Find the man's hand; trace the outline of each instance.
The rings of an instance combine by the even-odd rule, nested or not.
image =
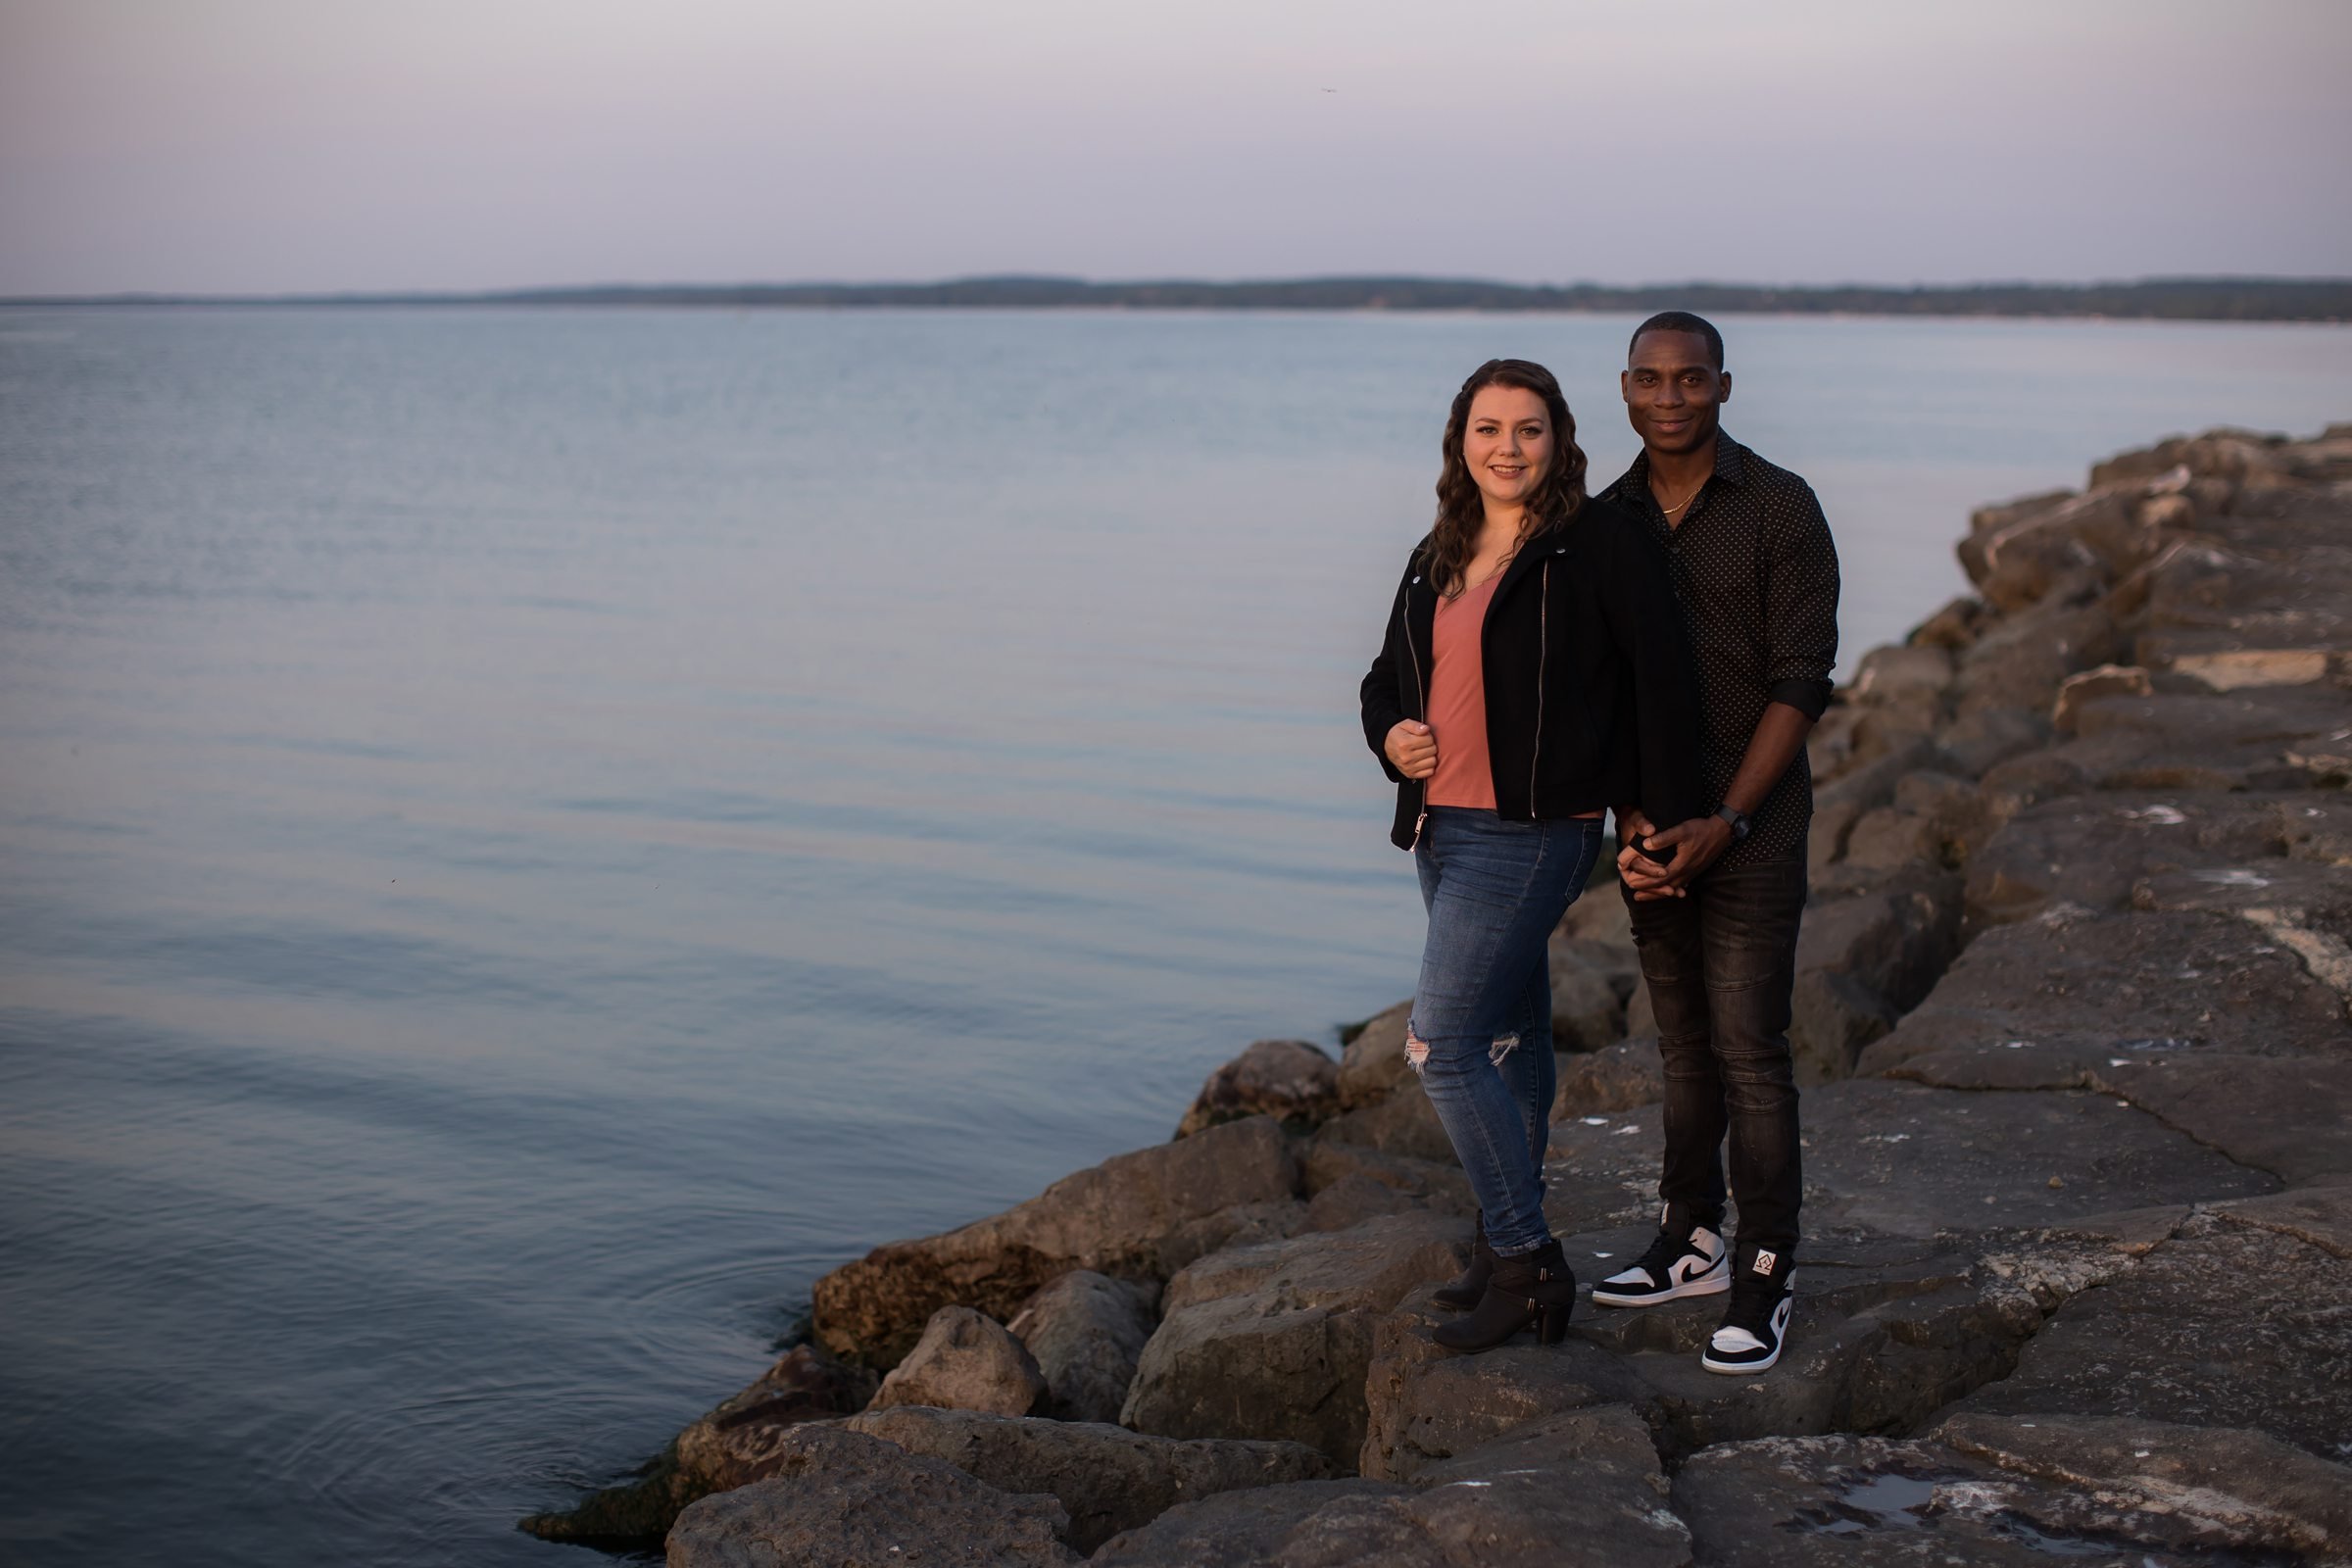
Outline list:
[[[1434,735],[1427,724],[1406,718],[1394,725],[1385,738],[1384,749],[1391,763],[1409,780],[1427,779],[1436,771],[1438,756]]]
[[[1709,815],[1687,820],[1668,829],[1638,836],[1639,849],[1630,847],[1620,852],[1619,862],[1620,877],[1640,902],[1687,896],[1688,884],[1706,870],[1735,842],[1731,825],[1718,816]],[[1651,858],[1659,850],[1671,853],[1670,863]]]

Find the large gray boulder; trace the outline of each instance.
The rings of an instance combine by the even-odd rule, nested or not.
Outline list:
[[[1405,1296],[1446,1279],[1466,1261],[1471,1227],[1458,1218],[1422,1210],[1378,1218],[1351,1229],[1210,1254],[1175,1276],[1167,1287],[1160,1325],[1146,1348],[1120,1420],[1138,1431],[1172,1437],[1244,1437],[1302,1442],[1350,1466],[1364,1438],[1364,1376],[1378,1320]]]
[[[2341,996],[2274,932],[2228,914],[2186,911],[2089,915],[2060,907],[2031,922],[1995,928],[1974,942],[1924,1003],[1886,1036],[1864,1049],[1857,1070],[1959,1089],[2098,1087],[2139,1063],[2161,1072],[2198,1074],[2201,1055],[2335,1056],[2352,1050]]]
[[[2052,1309],[2130,1265],[2104,1221],[2074,1233],[1983,1249],[1939,1239],[1886,1236],[1841,1223],[1810,1228],[1795,1279],[1797,1305],[1784,1358],[1767,1379],[1730,1379],[1703,1370],[1698,1353],[1722,1317],[1723,1298],[1701,1298],[1642,1310],[1580,1309],[1565,1346],[1545,1348],[1526,1339],[1475,1356],[1451,1356],[1431,1343],[1430,1330],[1450,1315],[1411,1300],[1382,1323],[1366,1381],[1368,1419],[1360,1471],[1383,1480],[1424,1480],[1430,1467],[1544,1416],[1618,1402],[1638,1411],[1661,1450],[1679,1456],[1721,1443],[1775,1434],[1912,1430],[1948,1402],[2005,1374]],[[1640,1251],[1655,1233],[1655,1211],[1640,1223],[1562,1239],[1579,1278],[1600,1278]]]
[[[1625,1004],[1637,981],[1638,969],[1630,946],[1621,951],[1601,942],[1555,936],[1548,945],[1548,960],[1553,1050],[1564,1053],[1592,1052],[1616,1041],[1624,1035]]]
[[[2006,1476],[2035,1480],[2051,1489],[2050,1507],[2087,1512],[2120,1506],[2139,1516],[2131,1527],[2167,1534],[2184,1525],[2195,1548],[2285,1552],[2325,1561],[2352,1559],[2352,1466],[2310,1455],[2258,1430],[2193,1427],[2136,1418],[2041,1414],[2030,1420],[1965,1413],[1941,1421],[1928,1438],[1954,1452],[1997,1465]]]
[[[666,1539],[667,1568],[837,1568],[844,1564],[919,1563],[954,1568],[1060,1568],[1083,1560],[1057,1539],[1069,1524],[1065,1511],[1052,1496],[1006,1494],[939,1460],[911,1455],[890,1443],[831,1426],[799,1428],[781,1443],[770,1477],[702,1499],[683,1511]]]
[[[2022,804],[2088,790],[2270,790],[2328,787],[2345,775],[2345,743],[2339,739],[2345,694],[2328,682],[2300,687],[2254,688],[2213,696],[2161,691],[2145,698],[2114,697],[2087,705],[2077,717],[2077,738],[2060,746],[2012,759],[1985,774],[1988,798]]]
[[[1177,1440],[1140,1434],[1112,1425],[1001,1417],[958,1411],[907,1407],[863,1413],[844,1423],[849,1429],[892,1442],[909,1453],[940,1459],[1005,1494],[1051,1494],[1069,1514],[1064,1540],[1078,1551],[1091,1551],[1114,1535],[1147,1523],[1176,1504],[1222,1492],[1329,1478],[1333,1468],[1323,1453],[1295,1443],[1225,1440]]]
[[[1562,1057],[1551,1117],[1554,1122],[1573,1117],[1609,1113],[1655,1102],[1663,1099],[1664,1083],[1658,1043],[1654,1036],[1625,1040],[1592,1053]]]
[[[2104,585],[2095,574],[2059,582],[2041,603],[2005,617],[1962,656],[1954,696],[1956,715],[1963,720],[1989,710],[2022,709],[2047,715],[2065,679],[2079,671],[2115,661],[2123,651],[2123,637],[2110,612],[2098,601]]]
[[[1857,766],[1816,789],[1808,845],[1809,863],[1818,870],[1842,857],[1848,836],[1856,822],[1870,810],[1889,804],[1903,775],[1937,764],[1940,757],[1934,743],[1925,736],[1913,736],[1863,765]]]
[[[871,1406],[918,1405],[1017,1416],[1027,1414],[1044,1396],[1047,1383],[1033,1354],[1002,1325],[969,1307],[947,1306],[934,1313],[913,1349],[883,1379]]]
[[[1456,1316],[1422,1300],[1411,1300],[1379,1323],[1366,1377],[1367,1425],[1356,1467],[1365,1478],[1402,1482],[1416,1481],[1435,1465],[1474,1451],[1528,1424],[1570,1411],[1632,1400],[1648,1392],[1620,1356],[1575,1336],[1560,1346],[1543,1347],[1531,1335],[1476,1355],[1455,1355],[1433,1343],[1431,1329]]]
[[[2073,795],[2029,807],[2010,819],[1968,858],[1966,915],[1976,929],[2032,917],[2058,904],[2099,911],[2129,907],[2134,885],[2157,870],[2230,865],[2280,856],[2286,849],[2280,804],[2295,797],[2180,790]]]
[[[1952,650],[1930,643],[1879,647],[1866,654],[1859,662],[1847,696],[1849,702],[1897,707],[1936,709],[1953,682],[1956,668]]]
[[[1305,1143],[1299,1160],[1310,1200],[1319,1199],[1334,1187],[1349,1181],[1369,1181],[1394,1189],[1413,1207],[1429,1207],[1468,1216],[1476,1211],[1465,1174],[1449,1153],[1444,1161],[1385,1152],[1372,1147],[1320,1136]]]
[[[1367,1021],[1345,1048],[1337,1081],[1342,1108],[1352,1109],[1377,1102],[1414,1078],[1405,1056],[1404,1044],[1412,1005],[1409,998],[1387,1008]]]
[[[1147,1526],[1113,1538],[1089,1560],[1102,1568],[1219,1568],[1247,1563],[1251,1568],[1328,1568],[1378,1564],[1382,1568],[1440,1568],[1446,1560],[1409,1537],[1409,1493],[1404,1488],[1359,1479],[1340,1479],[1229,1492],[1179,1504]]]
[[[1673,1483],[1673,1506],[1690,1525],[1697,1561],[1733,1568],[1818,1568],[1822,1565],[1961,1564],[1976,1568],[2035,1568],[2068,1559],[2123,1565],[2342,1561],[2347,1547],[2345,1494],[2352,1471],[2286,1450],[2253,1433],[2201,1432],[2152,1423],[2064,1419],[2027,1423],[1974,1417],[1948,1423],[1926,1440],[1901,1441],[1858,1436],[1778,1437],[1727,1445],[1693,1456]]]
[[[1975,1391],[1957,1409],[2030,1419],[2047,1416],[2110,1416],[2257,1431],[2320,1456],[2340,1461],[2352,1437],[2352,1261],[2282,1230],[2198,1213],[2100,1290],[2076,1297],[2025,1347],[2012,1375]],[[2333,1188],[2345,1205],[2352,1209],[2352,1188]]]
[[[2077,1091],[2028,1095],[1966,1093],[1915,1084],[1859,1078],[1807,1090],[1802,1097],[1807,1236],[1842,1225],[1909,1239],[2047,1226],[2070,1218],[2164,1203],[2260,1196],[2278,1191],[2281,1183],[2179,1130],[2169,1115],[2150,1114],[2108,1095]],[[1596,1127],[1576,1119],[1553,1126],[1550,1170],[1625,1192],[1654,1223],[1658,1151],[1663,1147],[1658,1106],[1622,1112]],[[1561,1206],[1552,1202],[1555,1231],[1563,1226]]]
[[[887,1367],[903,1356],[939,1306],[964,1304],[1001,1319],[1012,1315],[1040,1286],[1075,1267],[1120,1276],[1162,1276],[1231,1238],[1234,1226],[1218,1227],[1218,1215],[1251,1205],[1291,1203],[1297,1199],[1298,1171],[1288,1139],[1272,1118],[1256,1117],[1208,1129],[1190,1138],[1121,1155],[1058,1181],[1036,1199],[944,1235],[887,1245],[816,1281],[812,1320],[816,1339],[836,1353]]]
[[[1178,1507],[1154,1523],[1111,1542],[1093,1561],[1121,1568],[1217,1568],[1240,1563],[1300,1568],[1681,1568],[1690,1562],[1689,1533],[1662,1504],[1668,1491],[1642,1422],[1623,1407],[1572,1411],[1527,1423],[1476,1449],[1430,1466],[1413,1489],[1365,1480],[1229,1494]]]
[[[1143,1348],[1156,1322],[1156,1289],[1143,1282],[1117,1280],[1090,1270],[1072,1270],[1035,1294],[1005,1327],[1029,1350],[1046,1382],[1046,1396],[1038,1413],[1064,1421],[1115,1422]]]
[[[1896,1018],[1927,995],[1960,948],[1960,887],[1957,877],[1917,865],[1863,892],[1809,906],[1799,932],[1789,1035],[1800,1084],[1820,1084],[1849,1076],[1861,1048],[1890,1030]]]
[[[1175,1136],[1185,1138],[1216,1124],[1264,1114],[1287,1123],[1312,1126],[1340,1107],[1339,1064],[1313,1043],[1297,1040],[1269,1040],[1253,1043],[1242,1054],[1213,1071],[1179,1125]]]
[[[1454,1160],[1451,1143],[1417,1076],[1406,1067],[1403,1078],[1384,1099],[1360,1105],[1329,1120],[1317,1132],[1318,1143],[1352,1145],[1386,1154],[1441,1163]]]

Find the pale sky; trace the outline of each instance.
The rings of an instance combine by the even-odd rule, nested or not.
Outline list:
[[[884,280],[1032,270],[1111,279],[1409,272],[1552,282],[2062,280],[2188,273],[2352,275],[2352,0],[1544,0],[1500,6],[1354,0],[879,0],[828,6],[771,0],[0,0],[0,294],[466,289],[593,282]]]

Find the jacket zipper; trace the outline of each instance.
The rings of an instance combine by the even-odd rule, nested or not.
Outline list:
[[[1427,710],[1426,691],[1419,668],[1417,650],[1411,635],[1410,620],[1410,598],[1409,589],[1399,611],[1410,662],[1414,672],[1420,721],[1426,724]],[[1416,849],[1423,832],[1428,812],[1427,797],[1428,780],[1419,780],[1421,803],[1411,842],[1407,847],[1408,854]],[[1419,578],[1415,576],[1412,583],[1417,584]]]
[[[1535,727],[1534,748],[1531,756],[1529,805],[1531,817],[1536,815],[1536,786],[1541,749],[1544,703],[1544,673],[1548,651],[1547,622],[1549,561],[1543,564],[1540,591],[1538,700]]]

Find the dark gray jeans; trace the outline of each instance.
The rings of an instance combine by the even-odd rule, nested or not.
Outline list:
[[[1642,973],[1656,1013],[1665,1084],[1662,1198],[1689,1222],[1721,1231],[1728,1197],[1720,1150],[1729,1138],[1731,1188],[1740,1209],[1735,1267],[1744,1270],[1760,1247],[1791,1260],[1797,1245],[1802,1184],[1797,1097],[1788,1035],[1797,933],[1807,894],[1807,864],[1801,841],[1792,857],[1712,868],[1681,899],[1629,903]]]

